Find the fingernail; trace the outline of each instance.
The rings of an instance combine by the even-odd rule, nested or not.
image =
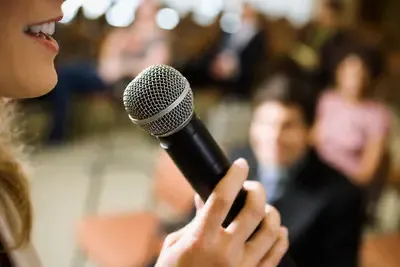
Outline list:
[[[265,206],[265,210],[266,214],[270,213],[272,207],[270,207],[272,206],[268,204]]]
[[[247,168],[248,164],[247,166],[247,161],[245,159],[241,158],[237,159],[234,163],[235,165],[243,169]]]
[[[287,236],[288,236],[289,233],[287,228],[285,227],[281,227],[280,231],[282,235]]]

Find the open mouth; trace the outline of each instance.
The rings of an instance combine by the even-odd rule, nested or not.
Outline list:
[[[41,39],[46,39],[50,40],[51,36],[55,33],[55,22],[48,22],[50,23],[38,24],[40,25],[27,26],[24,30],[25,33],[34,37],[43,38]]]
[[[58,18],[49,21],[32,25],[26,26],[24,29],[24,33],[30,37],[34,38],[47,47],[57,52],[59,51],[59,47],[57,42],[52,38],[52,35],[54,35],[56,26],[56,21],[58,21],[62,19],[63,18]]]

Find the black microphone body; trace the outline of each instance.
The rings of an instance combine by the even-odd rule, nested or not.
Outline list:
[[[205,202],[218,183],[226,174],[231,166],[230,162],[209,132],[201,120],[194,114],[188,124],[183,128],[177,132],[167,137],[158,137],[161,143],[161,147],[164,148],[179,169],[194,189]],[[234,219],[243,207],[245,203],[247,192],[243,189],[241,189],[230,210],[228,215],[223,223],[223,227],[227,227]]]

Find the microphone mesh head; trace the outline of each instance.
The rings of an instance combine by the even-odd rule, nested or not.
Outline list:
[[[181,129],[190,119],[194,111],[193,95],[188,82],[182,74],[173,68],[165,65],[154,65],[141,72],[127,87],[124,92],[123,98],[124,106],[132,121],[150,134],[158,137],[167,136]]]

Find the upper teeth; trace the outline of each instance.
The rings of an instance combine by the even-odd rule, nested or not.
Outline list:
[[[39,33],[41,32],[48,35],[53,35],[55,32],[55,22],[51,22],[50,23],[46,23],[39,25],[31,26],[30,25],[29,30],[34,33]]]

